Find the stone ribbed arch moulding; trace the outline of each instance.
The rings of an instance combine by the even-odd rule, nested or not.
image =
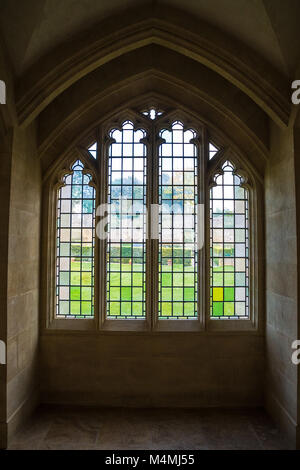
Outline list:
[[[26,125],[36,118],[43,109],[65,90],[83,77],[104,64],[126,53],[151,44],[160,45],[175,51],[198,62],[215,71],[244,92],[270,116],[279,126],[287,126],[291,109],[289,84],[273,67],[248,48],[206,24],[192,18],[183,12],[179,13],[169,7],[166,11],[158,10],[129,11],[119,16],[115,16],[54,50],[40,60],[23,76],[19,78],[17,85],[17,110],[20,125]]]
[[[220,129],[210,125],[202,116],[188,108],[184,108],[173,99],[168,99],[156,93],[149,93],[132,100],[125,105],[115,108],[113,112],[102,116],[90,126],[84,126],[84,120],[81,124],[82,131],[71,138],[70,144],[64,148],[65,138],[63,134],[61,140],[53,142],[55,156],[43,175],[43,180],[47,181],[65,161],[71,161],[75,154],[79,158],[85,158],[85,164],[97,171],[97,167],[102,164],[102,156],[106,154],[110,140],[108,136],[111,129],[121,129],[123,122],[128,120],[134,123],[135,128],[142,128],[151,133],[153,123],[156,128],[169,128],[174,121],[181,121],[187,129],[191,128],[196,129],[199,135],[199,144],[203,139],[206,141],[211,140],[218,146],[219,150],[213,159],[208,162],[208,170],[209,174],[221,160],[226,160],[228,155],[233,153],[242,167],[246,167],[252,177],[261,183],[263,182],[263,170],[257,168],[255,163],[242,146],[237,145]],[[162,110],[162,114],[153,122],[142,113],[146,109],[154,108]],[[96,141],[100,160],[93,159],[87,150]],[[257,146],[256,149],[255,153],[259,152]],[[263,154],[256,155],[261,158]]]
[[[152,70],[146,73],[115,84],[111,89],[102,87],[100,83],[101,92],[99,96],[94,92],[87,100],[84,95],[81,102],[77,103],[75,98],[80,90],[86,90],[90,87],[81,86],[77,91],[77,84],[70,88],[64,95],[60,97],[41,114],[39,122],[41,139],[39,143],[39,153],[42,163],[44,178],[50,173],[60,159],[63,159],[73,152],[74,146],[85,148],[98,138],[95,129],[102,127],[106,121],[114,120],[118,116],[131,109],[141,112],[145,107],[153,106],[168,111],[176,109],[184,111],[190,120],[200,123],[209,130],[210,135],[215,143],[221,146],[230,146],[238,154],[241,150],[263,179],[264,168],[268,158],[268,152],[267,148],[268,138],[267,128],[268,120],[265,114],[258,106],[252,103],[251,112],[252,120],[248,122],[246,116],[235,114],[229,105],[225,106],[218,100],[213,100],[198,94],[198,90],[186,83]],[[266,130],[259,136],[257,131],[258,127]],[[70,107],[66,107],[66,103],[75,103]],[[260,124],[253,127],[253,122]],[[247,97],[250,105],[251,100]]]

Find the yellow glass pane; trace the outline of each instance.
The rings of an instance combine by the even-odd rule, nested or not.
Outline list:
[[[216,301],[223,301],[223,288],[213,288],[213,300]]]

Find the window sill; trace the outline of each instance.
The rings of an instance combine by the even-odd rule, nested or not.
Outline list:
[[[63,319],[55,318],[45,329],[52,332],[56,331],[75,332],[86,332],[103,333],[107,332],[124,333],[133,333],[137,332],[152,333],[204,333],[220,334],[233,333],[252,333],[259,332],[257,326],[253,323],[251,319],[243,320],[216,320],[208,319],[206,328],[199,320],[158,320],[151,330],[150,323],[145,320],[105,320],[98,329],[96,319]]]
[[[62,330],[83,331],[91,331],[96,330],[96,323],[95,319],[74,319],[56,318],[49,324],[48,329],[53,330]]]
[[[158,320],[154,327],[153,331],[158,332],[177,332],[181,333],[190,332],[198,332],[205,331],[198,319],[192,320],[178,320]]]
[[[106,319],[103,323],[100,329],[100,331],[120,332],[145,332],[150,330],[149,323],[145,320],[112,320]]]
[[[251,319],[209,319],[207,323],[207,330],[213,332],[253,332],[258,331],[258,329]]]

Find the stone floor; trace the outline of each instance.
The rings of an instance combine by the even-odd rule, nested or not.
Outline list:
[[[41,407],[27,424],[16,436],[11,444],[9,449],[80,449],[131,450],[160,449],[164,450],[229,449],[288,449],[288,444],[283,438],[278,430],[263,410],[255,409],[251,410],[189,409],[80,409],[57,407]]]

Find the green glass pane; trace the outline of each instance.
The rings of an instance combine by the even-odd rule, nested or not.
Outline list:
[[[80,287],[72,287],[71,286],[70,291],[71,300],[80,300]]]
[[[222,257],[223,257],[223,244],[215,244],[217,243],[213,244],[213,257],[217,258]]]
[[[143,289],[141,288],[133,288],[132,291],[132,296],[134,301],[139,301],[143,300]]]
[[[132,249],[131,245],[122,245],[121,250],[121,256],[124,257],[132,257]]]
[[[141,302],[133,302],[132,307],[132,309],[133,315],[140,316],[144,315],[143,314],[143,303]]]
[[[213,315],[214,317],[223,316],[223,302],[213,302]]]
[[[132,299],[131,294],[131,287],[122,287],[121,290],[121,300],[124,301],[130,301]]]
[[[179,287],[183,286],[183,273],[174,273],[173,280],[173,285]]]
[[[132,282],[133,286],[142,286],[143,280],[143,275],[139,273],[133,273],[132,278]]]
[[[119,316],[120,314],[120,303],[118,302],[112,302],[109,304],[110,308],[109,314],[112,316]]]
[[[133,257],[139,258],[142,259],[143,257],[143,251],[144,251],[143,247],[133,247]]]
[[[132,267],[132,271],[137,272],[142,272],[143,270],[144,265],[142,264],[140,259],[138,259],[134,258],[133,261]]]
[[[234,286],[234,274],[232,273],[225,273],[224,276],[224,285],[227,286]]]
[[[109,270],[112,271],[120,271],[121,266],[120,262],[117,262],[113,260],[111,260],[111,262],[109,264]]]
[[[71,304],[71,309],[70,314],[75,315],[81,314],[80,313],[80,307],[81,303],[78,301],[76,302],[72,301]]]
[[[163,288],[162,291],[161,296],[163,301],[171,301],[172,299],[172,289],[170,288]]]
[[[83,287],[81,293],[82,297],[82,301],[83,300],[91,301],[92,299],[92,289],[87,287]]]
[[[71,246],[71,256],[81,256],[81,244],[79,243],[72,243]]]
[[[120,288],[118,287],[111,287],[109,290],[109,296],[110,300],[120,300]]]
[[[163,273],[162,276],[162,286],[166,286],[164,287],[171,286],[172,284],[172,278],[171,274],[167,273]]]
[[[80,273],[78,272],[71,272],[71,285],[80,285]]]
[[[224,315],[226,316],[230,316],[234,315],[234,302],[225,302],[224,305]]]
[[[85,302],[85,301],[81,303],[81,308],[82,312],[80,312],[84,315],[92,315],[92,306],[91,302]]]
[[[194,316],[195,314],[195,304],[193,303],[187,302],[189,303],[184,303],[184,316]]]
[[[131,316],[131,305],[133,304],[126,302],[121,302],[121,316]]]
[[[171,316],[172,314],[172,305],[171,303],[163,302],[161,305],[161,315],[164,316]]]
[[[122,273],[121,276],[121,285],[124,286],[131,286],[131,274],[129,273]]]
[[[216,286],[223,286],[223,273],[214,273],[213,276],[213,285]]]
[[[81,264],[80,259],[78,259],[74,258],[76,259],[71,259],[71,267],[70,265],[71,271],[75,272],[76,271],[81,271]]]
[[[194,289],[192,288],[184,288],[184,300],[187,301],[194,301],[195,293]]]
[[[83,272],[91,272],[92,270],[92,263],[91,261],[87,261],[83,259],[81,262],[81,268]]]
[[[123,258],[122,263],[122,271],[125,272],[131,272],[132,270],[132,259],[130,258]]]
[[[224,288],[224,300],[227,301],[234,301],[234,288]]]
[[[178,301],[182,301],[183,299],[183,288],[173,288],[173,300]]]
[[[86,285],[91,286],[92,284],[92,274],[87,272],[82,272],[81,277],[82,282],[81,280],[83,286]]]
[[[173,305],[173,315],[176,316],[183,316],[184,312],[184,310],[183,303],[179,302],[174,302]]]
[[[120,286],[121,278],[120,273],[110,273],[109,279],[111,287],[112,286]]]
[[[224,271],[229,272],[233,272],[234,270],[234,258],[230,259],[231,258],[226,258],[228,259],[224,260],[225,262],[224,267]]]
[[[121,249],[120,251],[120,246],[118,245],[112,245],[110,249],[110,257],[113,258],[118,258],[120,257]]]
[[[184,277],[184,282],[185,286],[192,286],[190,287],[194,286],[195,282],[195,278],[194,274],[185,274]]]

